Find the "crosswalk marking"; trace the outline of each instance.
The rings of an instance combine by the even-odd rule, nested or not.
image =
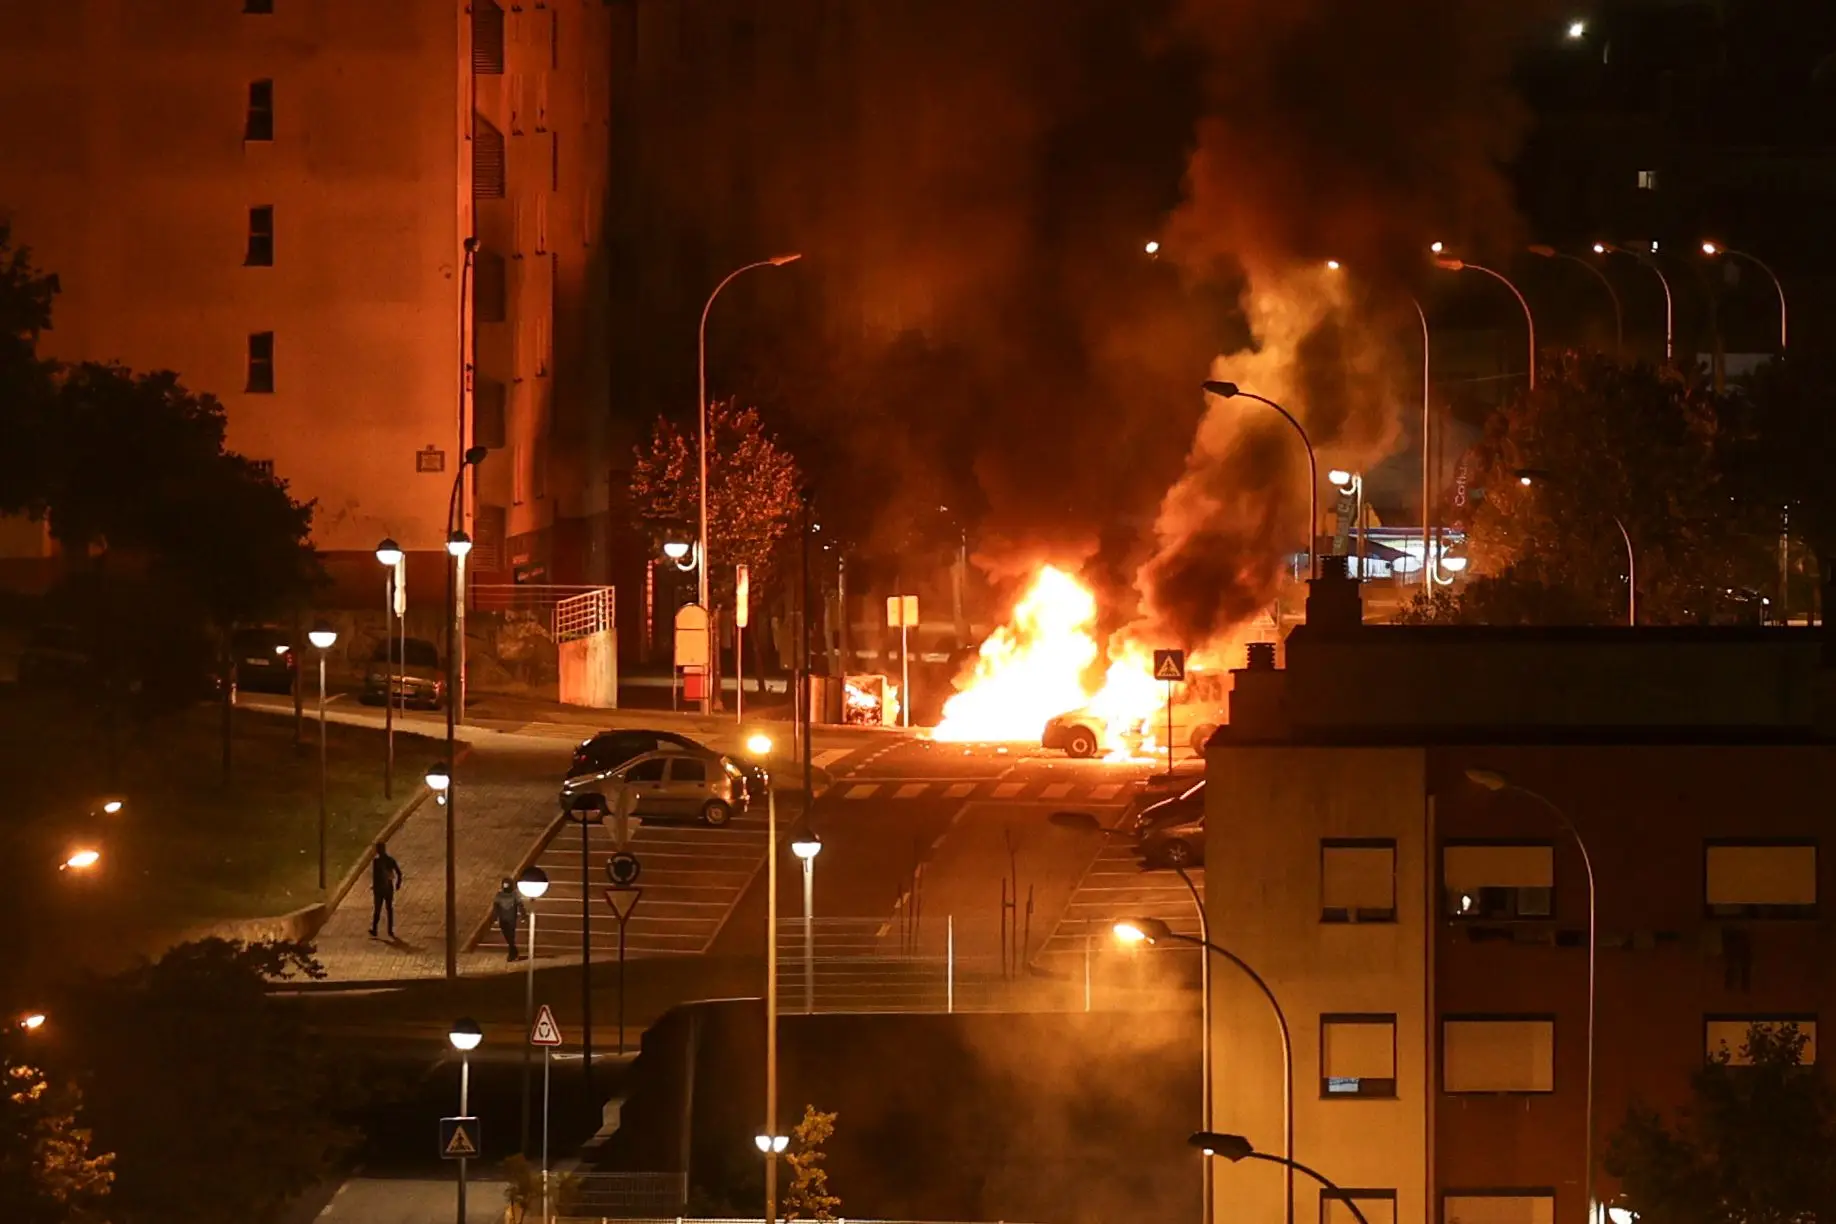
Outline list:
[[[872,798],[880,789],[877,784],[866,783],[868,784],[856,784],[850,787],[844,797],[851,800],[862,800]]]
[[[965,782],[950,785],[945,792],[945,797],[949,799],[959,799],[964,798],[971,794],[977,784]]]
[[[1040,799],[1060,799],[1069,794],[1073,784],[1061,782],[1048,785],[1040,792]]]
[[[1025,784],[1018,782],[1008,782],[997,785],[993,792],[992,797],[997,800],[1013,798],[1025,789]]]
[[[896,799],[908,799],[915,798],[923,794],[928,788],[929,783],[917,782],[903,784],[892,797]]]
[[[1100,801],[1105,801],[1113,798],[1121,789],[1121,784],[1113,783],[1097,785],[1091,792],[1091,798]]]
[[[854,750],[847,748],[834,748],[815,753],[812,759],[814,766],[825,768],[849,755]]]

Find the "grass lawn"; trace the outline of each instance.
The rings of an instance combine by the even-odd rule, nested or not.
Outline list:
[[[295,746],[293,718],[239,709],[235,714],[233,775],[226,786],[222,772],[220,708],[202,705],[150,724],[126,726],[119,737],[118,794],[126,805],[118,816],[91,814],[111,792],[105,736],[94,712],[32,694],[0,696],[0,774],[9,781],[0,826],[5,843],[45,864],[53,904],[69,903],[78,888],[84,890],[83,908],[97,918],[113,918],[120,939],[140,947],[214,921],[282,914],[322,899],[317,886],[318,790],[317,726],[309,717],[304,726],[307,743]],[[397,784],[393,801],[382,797],[383,732],[333,723],[327,727],[327,876],[333,888],[395,812],[419,790],[422,769],[442,754],[441,741],[397,733]],[[91,840],[105,857],[90,879],[55,870],[71,846]]]

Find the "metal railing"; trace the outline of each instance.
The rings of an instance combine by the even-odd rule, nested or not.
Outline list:
[[[561,599],[552,606],[551,633],[557,644],[612,630],[615,623],[615,589],[610,587],[598,587]]]

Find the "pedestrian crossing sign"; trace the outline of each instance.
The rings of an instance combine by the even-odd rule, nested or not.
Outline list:
[[[440,1119],[440,1148],[442,1159],[464,1159],[478,1157],[481,1149],[481,1137],[478,1120],[475,1116],[449,1117]]]
[[[563,1044],[563,1037],[550,1007],[545,1003],[540,1006],[530,1033],[529,1041],[532,1046],[543,1047],[557,1047]]]
[[[1154,676],[1156,680],[1173,682],[1185,680],[1185,651],[1176,649],[1154,650]]]

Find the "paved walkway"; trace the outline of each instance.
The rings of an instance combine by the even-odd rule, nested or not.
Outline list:
[[[489,915],[491,900],[503,876],[514,876],[542,840],[557,813],[556,792],[568,758],[565,746],[542,752],[475,745],[456,767],[456,849],[459,970],[462,975],[502,972],[510,968],[502,953],[463,951]],[[370,982],[440,977],[444,972],[444,879],[445,809],[430,798],[422,801],[387,841],[405,875],[405,885],[395,898],[395,940],[369,936],[372,900],[367,869],[334,912],[316,940],[329,981]]]

